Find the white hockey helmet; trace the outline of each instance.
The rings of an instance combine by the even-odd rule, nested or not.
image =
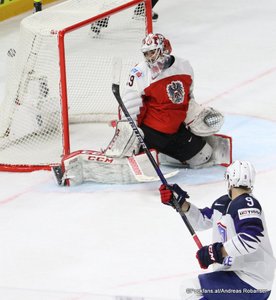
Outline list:
[[[149,33],[142,41],[142,43],[141,50],[145,57],[145,59],[150,69],[155,69],[157,68],[160,72],[165,66],[165,64],[172,50],[169,40],[165,38],[162,34],[156,33],[157,34]]]
[[[228,167],[225,173],[225,180],[227,181],[228,185],[228,190],[230,190],[232,186],[233,187],[240,187],[247,188],[253,190],[255,180],[255,176],[256,172],[255,169],[251,163],[247,161],[242,161],[236,160],[229,166]]]
[[[142,45],[141,49],[143,53],[154,50],[160,49],[161,54],[167,54],[167,55],[171,53],[172,49],[171,45],[169,40],[165,38],[162,34],[156,33],[157,34],[149,33],[142,41]]]

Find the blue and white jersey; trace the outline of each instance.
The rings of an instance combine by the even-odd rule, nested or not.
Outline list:
[[[274,277],[274,271],[276,264],[266,227],[264,215],[260,203],[252,195],[245,193],[232,200],[226,195],[222,196],[214,202],[211,208],[198,209],[195,205],[191,204],[189,211],[186,214],[188,218],[195,230],[205,230],[213,227],[213,242],[222,242],[229,256],[225,258],[223,264],[214,264],[213,266],[215,271],[233,271],[244,281],[256,289],[264,289],[271,290]]]

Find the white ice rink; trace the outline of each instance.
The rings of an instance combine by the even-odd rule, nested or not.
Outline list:
[[[119,300],[180,299],[179,288],[189,279],[202,272],[195,258],[196,246],[179,215],[172,209],[161,204],[159,198],[159,182],[127,185],[108,185],[91,183],[69,188],[56,186],[51,173],[44,171],[25,174],[0,172],[0,300],[96,300],[115,299]],[[220,109],[225,115],[225,124],[221,132],[233,136],[233,158],[250,160],[257,168],[257,176],[254,194],[259,200],[265,212],[272,245],[276,249],[276,59],[276,0],[270,0],[160,0],[154,9],[159,15],[159,21],[154,24],[154,31],[162,33],[170,39],[175,54],[189,59],[195,71],[195,96],[197,101]],[[176,183],[189,192],[192,202],[200,207],[208,206],[227,190],[223,181],[224,167],[214,167],[209,169],[189,171],[183,170],[169,182]],[[21,16],[0,23],[0,102],[3,98],[7,55],[9,49],[15,47]],[[210,232],[199,232],[199,237],[204,245],[211,242]],[[271,298],[276,300],[276,283]],[[104,131],[108,125],[102,125]]]

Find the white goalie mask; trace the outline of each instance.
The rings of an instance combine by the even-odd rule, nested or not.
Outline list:
[[[228,191],[230,191],[231,187],[238,187],[247,188],[253,190],[255,180],[255,176],[256,172],[253,166],[250,162],[236,160],[238,161],[233,162],[227,169],[225,173],[225,180],[227,181],[228,187]]]
[[[152,77],[155,78],[168,66],[168,63],[172,49],[169,40],[168,40],[161,34],[156,34],[150,33],[143,39],[142,44],[141,51],[143,52],[144,56],[149,68],[151,69],[152,73]]]

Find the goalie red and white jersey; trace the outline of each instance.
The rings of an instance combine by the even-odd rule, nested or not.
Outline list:
[[[174,63],[168,68],[163,71],[153,80],[151,71],[145,62],[140,63],[134,67],[131,71],[124,96],[123,97],[123,101],[131,116],[137,123],[139,127],[142,123],[145,125],[163,133],[172,134],[177,132],[181,123],[185,120],[189,104],[189,102],[193,96],[192,92],[193,86],[193,70],[189,62],[180,58],[176,57]]]

